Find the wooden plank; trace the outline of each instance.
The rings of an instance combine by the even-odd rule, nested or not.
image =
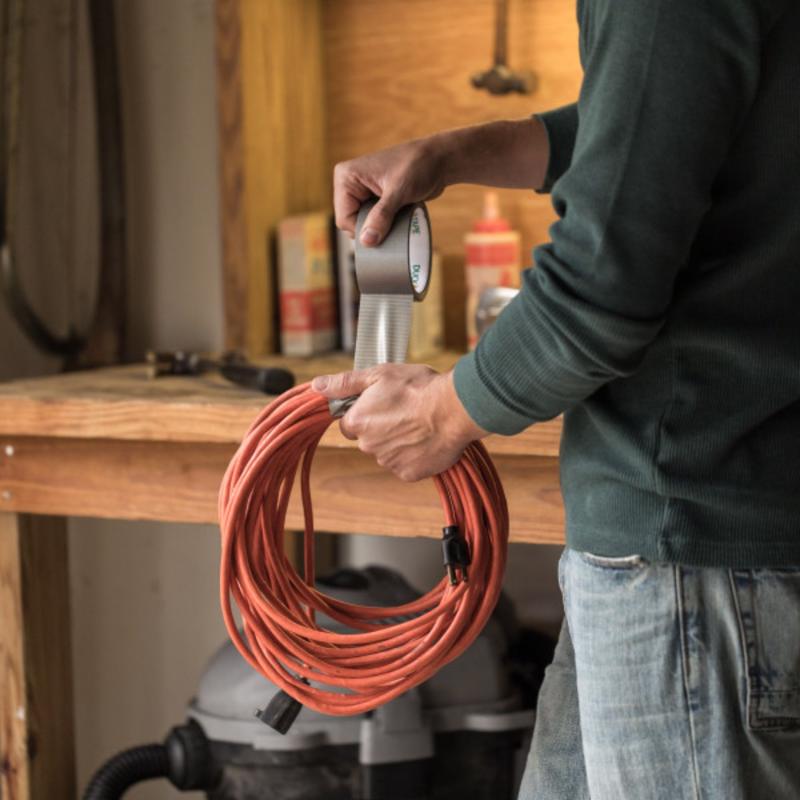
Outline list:
[[[90,373],[74,373],[11,383],[0,387],[0,434],[15,434],[36,436],[63,436],[85,438],[118,438],[134,440],[237,442],[258,412],[270,399],[263,395],[215,382],[213,378],[165,378],[154,381],[148,380],[144,366],[94,371]]]
[[[274,336],[271,235],[277,222],[287,215],[326,207],[330,203],[324,137],[324,106],[322,88],[321,0],[216,0],[218,99],[226,346],[245,350],[252,356],[275,351],[277,343]]]
[[[75,797],[75,768],[72,663],[69,591],[67,520],[61,517],[24,517],[21,522],[21,539],[25,636],[25,655],[28,719],[28,743],[31,762],[31,798],[61,800]]]
[[[314,466],[313,493],[316,525],[319,529],[335,532],[366,533],[410,537],[415,536],[441,538],[442,510],[432,482],[428,480],[406,485],[358,451],[347,451],[339,454],[328,451],[319,451]],[[536,543],[562,543],[564,521],[557,460],[552,458],[499,456],[494,461],[501,477],[508,501],[511,521],[511,537],[513,541]],[[290,510],[289,518],[291,526],[300,527],[302,521],[296,502]]]
[[[257,413],[270,400],[266,396],[245,390],[211,376],[147,380],[145,366],[135,365],[0,384],[0,436],[33,436],[238,444]],[[514,437],[493,436],[486,440],[492,454],[557,456],[562,425],[559,419],[537,425]],[[352,363],[349,357],[341,355],[322,359],[272,359],[270,363],[291,368],[302,382],[315,375],[347,369]],[[323,439],[323,447],[354,449],[355,444],[342,437],[334,425]],[[448,369],[456,358],[455,354],[444,354],[431,362],[436,369]]]
[[[16,514],[0,513],[0,692],[2,696],[0,703],[0,797],[26,800],[30,795],[27,738],[28,734],[23,626],[22,591],[22,567],[19,531],[19,518]]]
[[[76,791],[74,751],[67,538],[66,519],[50,517],[28,517],[0,511],[0,723],[0,796],[12,800],[73,800]]]
[[[234,445],[123,441],[40,437],[36,438],[3,438],[6,445],[14,448],[14,458],[0,461],[0,510],[71,516],[194,522],[216,522],[216,498],[222,474],[235,449]]]
[[[9,438],[15,457],[0,462],[0,510],[127,519],[152,519],[191,522],[215,522],[218,485],[233,451],[233,445],[172,442],[142,442],[53,438]],[[312,477],[316,529],[336,533],[367,533],[398,536],[440,536],[442,514],[431,481],[403,484],[368,457],[353,449],[320,448],[316,454]],[[494,457],[508,497],[515,541],[551,543],[562,540],[563,520],[557,458],[501,455]],[[287,529],[302,529],[303,523],[299,492],[294,493],[287,520]]]

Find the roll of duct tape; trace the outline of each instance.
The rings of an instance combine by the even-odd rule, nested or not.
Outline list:
[[[360,296],[360,301],[355,353],[355,369],[362,369],[383,363],[404,362],[407,353],[412,315],[412,303],[424,299],[430,281],[432,248],[429,217],[424,204],[407,205],[398,212],[390,231],[382,243],[375,247],[366,247],[359,242],[365,220],[376,201],[372,200],[362,206],[358,215],[356,227],[355,267]]]
[[[400,209],[388,234],[379,246],[367,247],[361,244],[360,238],[365,220],[377,201],[373,199],[363,204],[359,212],[356,225],[355,268],[360,297],[354,364],[355,369],[364,369],[383,363],[403,363],[406,357],[412,320],[412,303],[423,299],[430,284],[432,252],[430,220],[425,205],[421,203],[411,204]],[[335,416],[343,415],[356,398],[330,402],[331,413]]]

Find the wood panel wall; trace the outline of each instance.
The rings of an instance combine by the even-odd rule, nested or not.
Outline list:
[[[510,0],[510,66],[533,69],[538,78],[536,91],[530,95],[492,96],[471,86],[469,76],[491,65],[494,29],[494,2],[487,0],[328,0],[323,5],[323,34],[325,57],[326,142],[330,169],[337,161],[439,130],[503,118],[517,118],[573,101],[577,96],[581,75],[578,57],[575,5],[571,0]],[[448,344],[452,347],[464,346],[463,235],[482,209],[482,188],[458,185],[430,204],[435,244],[445,258]],[[530,192],[502,191],[501,198],[504,213],[522,233],[524,257],[530,265],[530,247],[545,240],[553,216],[549,199]]]
[[[259,355],[275,350],[274,335],[271,236],[279,220],[291,214],[325,207],[330,202],[325,137],[322,67],[321,0],[216,0],[216,31],[220,173],[226,346]]]

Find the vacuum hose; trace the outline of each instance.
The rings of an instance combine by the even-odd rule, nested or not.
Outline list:
[[[84,795],[84,800],[115,800],[122,797],[127,789],[145,780],[168,776],[169,764],[166,746],[160,744],[150,744],[124,750],[110,758],[97,772],[92,779]]]
[[[303,705],[327,715],[358,715],[384,704],[429,679],[435,672],[464,652],[481,631],[498,601],[507,554],[508,512],[502,486],[487,451],[479,441],[468,446],[457,463],[432,479],[441,499],[444,521],[442,544],[446,574],[435,588],[419,599],[396,607],[361,606],[340,601],[317,590],[314,584],[314,527],[310,488],[311,463],[319,440],[334,420],[327,399],[304,384],[281,395],[258,416],[230,464],[221,487],[219,509],[222,537],[220,588],[222,609],[229,635],[247,663],[282,690],[258,717],[284,734]],[[305,521],[305,570],[301,579],[284,552],[284,528],[291,490],[298,473]],[[346,634],[324,629],[314,622],[317,611],[355,632]],[[243,632],[238,627],[232,604],[241,612]]]
[[[184,725],[173,728],[163,744],[149,744],[127,749],[111,757],[93,776],[83,796],[83,800],[119,800],[129,788],[146,780],[157,778],[168,778],[176,788],[183,790],[196,789],[212,789],[218,778],[218,772],[213,765],[205,735],[199,725],[193,721]]]

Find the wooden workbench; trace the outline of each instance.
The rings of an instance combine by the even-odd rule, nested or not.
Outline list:
[[[267,399],[212,377],[147,379],[145,366],[130,366],[0,384],[0,797],[12,800],[75,798],[72,692],[66,517],[77,516],[215,523],[217,490],[223,471],[246,429]],[[316,454],[312,476],[317,530],[409,536],[441,536],[441,510],[430,481],[404,485],[357,450],[334,426],[325,436]],[[538,425],[515,438],[492,436],[486,441],[501,475],[509,501],[512,540],[536,543],[562,542],[563,514],[558,479],[559,421]],[[316,361],[280,360],[302,381],[322,373],[347,369],[352,362],[345,356]],[[288,526],[303,527],[297,495],[288,514]],[[443,356],[434,366],[447,367],[455,357]]]

